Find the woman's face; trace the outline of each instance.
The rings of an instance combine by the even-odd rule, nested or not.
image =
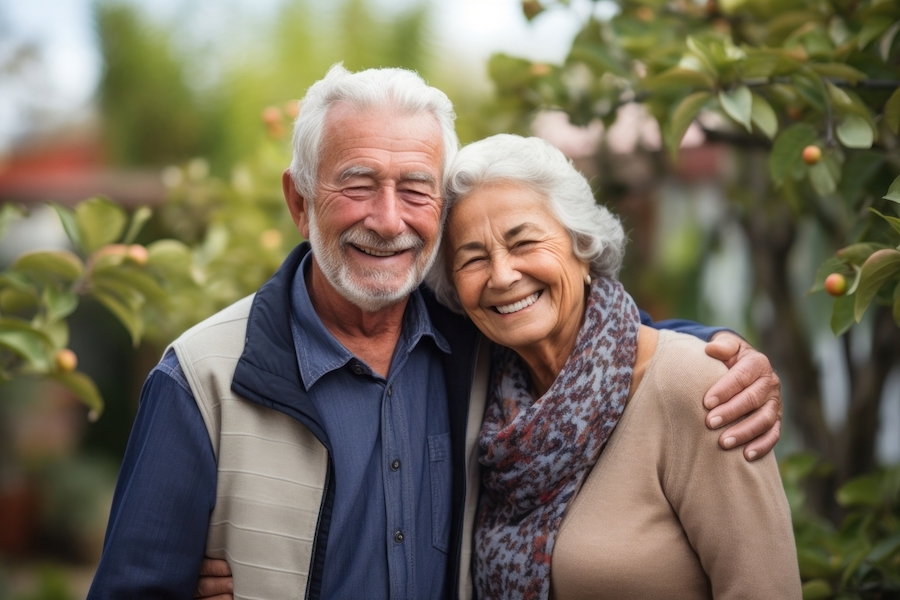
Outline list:
[[[498,183],[483,187],[457,203],[450,211],[447,233],[447,259],[453,281],[463,307],[476,326],[491,340],[521,353],[536,350],[543,352],[568,351],[573,345],[582,321],[585,292],[585,276],[589,271],[588,263],[574,256],[570,236],[550,211],[545,198],[527,186],[511,183]]]

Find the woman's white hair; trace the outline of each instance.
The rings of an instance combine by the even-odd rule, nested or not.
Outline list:
[[[310,200],[314,199],[319,161],[322,152],[323,130],[329,110],[338,103],[346,103],[359,110],[389,108],[411,115],[426,113],[435,116],[441,129],[443,145],[442,174],[455,157],[459,144],[454,126],[455,116],[451,101],[443,92],[429,85],[414,71],[396,68],[367,69],[352,74],[339,63],[332,66],[323,78],[312,85],[300,103],[300,110],[294,124],[293,141],[293,156],[290,168],[291,176],[298,193]]]
[[[589,183],[560,150],[540,138],[503,134],[499,134],[465,146],[458,153],[446,176],[445,191],[445,211],[450,210],[455,203],[488,184],[511,183],[526,186],[544,197],[551,211],[571,236],[574,254],[589,263],[591,276],[616,279],[623,259],[626,236],[619,219],[604,207],[596,203]],[[441,253],[425,280],[441,303],[458,312],[463,312],[448,271],[445,236]]]

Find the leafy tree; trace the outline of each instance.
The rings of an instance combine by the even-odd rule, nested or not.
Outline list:
[[[591,10],[562,65],[549,65],[501,54],[491,58],[490,71],[501,99],[516,112],[524,128],[538,111],[562,110],[576,126],[598,121],[613,126],[625,105],[640,104],[658,125],[665,154],[644,148],[659,177],[676,171],[685,154],[678,149],[689,126],[700,127],[708,143],[731,148],[734,171],[727,185],[730,204],[711,226],[691,238],[697,265],[720,242],[725,229],[738,227],[750,248],[754,262],[753,289],[745,311],[764,305],[769,316],[756,319],[756,340],[774,363],[785,385],[785,408],[804,445],[836,465],[809,500],[837,519],[843,510],[832,501],[840,482],[873,469],[880,398],[886,377],[900,362],[900,163],[900,35],[900,4],[892,0],[710,0],[615,0],[615,15],[605,20],[593,15],[612,2],[589,2]],[[809,275],[808,289],[821,293],[827,276],[837,272],[845,281],[832,279],[828,291],[839,295],[833,302],[831,330],[844,338],[843,351],[851,389],[845,426],[833,432],[826,423],[812,346],[820,326],[811,316],[822,298],[798,295],[790,264],[803,251],[824,261],[816,276]],[[602,200],[615,202],[633,193],[634,183],[623,180],[615,170],[620,164],[605,145],[596,155],[593,166],[600,174]],[[566,0],[523,0],[525,17],[533,19],[550,10],[576,11]],[[866,346],[866,359],[851,360],[852,339]],[[647,287],[645,270],[635,288]]]

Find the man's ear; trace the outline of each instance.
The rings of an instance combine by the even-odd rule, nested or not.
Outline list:
[[[294,222],[299,232],[305,239],[309,239],[309,222],[306,199],[299,194],[290,173],[290,169],[286,169],[283,173],[282,180],[283,193],[288,207]]]

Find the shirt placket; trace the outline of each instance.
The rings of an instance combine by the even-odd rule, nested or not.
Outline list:
[[[406,358],[406,353],[398,353],[403,357],[398,361],[396,355],[390,378],[383,389],[382,402],[382,454],[384,484],[387,506],[388,565],[390,577],[391,599],[414,599],[416,595],[415,572],[415,517],[414,513],[415,497],[410,466],[410,443],[407,426],[406,412],[402,402],[402,395],[395,382]]]

